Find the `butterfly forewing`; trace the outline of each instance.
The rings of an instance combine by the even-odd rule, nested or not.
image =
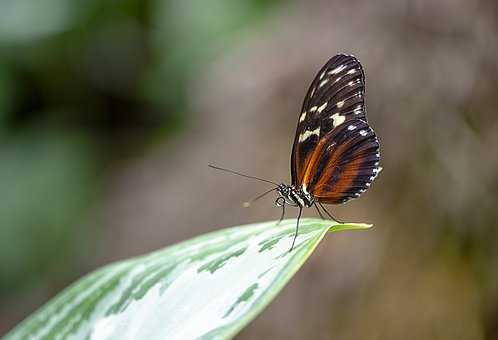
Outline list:
[[[356,198],[368,188],[381,170],[379,163],[380,157],[378,140],[374,132],[368,124],[363,119],[351,119],[334,129],[321,139],[314,150],[304,174],[302,185],[305,190],[309,192],[320,202],[336,204],[343,203],[352,198]]]
[[[365,79],[363,70],[361,65],[355,57],[343,54],[339,54],[330,59],[318,73],[310,86],[305,98],[299,119],[292,151],[291,172],[293,185],[298,186],[302,183],[305,171],[314,151],[322,137],[326,136],[334,129],[351,119],[362,119],[366,121],[364,100],[365,88]]]

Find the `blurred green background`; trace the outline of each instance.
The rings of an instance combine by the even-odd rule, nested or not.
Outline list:
[[[376,227],[369,232],[330,236],[276,301],[240,335],[240,339],[264,338],[321,339],[498,339],[498,112],[498,4],[494,1],[372,1],[154,0],[45,0],[0,0],[0,8],[0,232],[0,336],[75,279],[108,262],[141,254],[217,228],[279,217],[271,197],[246,210],[240,203],[265,190],[265,185],[218,173],[206,167],[209,162],[277,180],[288,181],[291,143],[303,96],[315,73],[330,56],[340,52],[353,53],[362,61],[367,75],[367,114],[381,141],[384,170],[370,191],[352,203],[331,209],[343,220],[373,222]]]

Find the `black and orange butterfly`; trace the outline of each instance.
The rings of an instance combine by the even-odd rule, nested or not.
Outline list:
[[[318,73],[311,84],[305,98],[298,122],[291,157],[291,185],[281,184],[230,170],[212,166],[214,168],[275,184],[276,187],[255,198],[253,201],[273,191],[277,191],[279,195],[274,204],[282,208],[281,222],[285,213],[285,204],[299,208],[295,233],[291,249],[293,249],[298,232],[303,207],[315,207],[319,214],[323,218],[320,208],[331,218],[337,221],[325,208],[322,204],[339,204],[360,196],[371,184],[382,169],[379,165],[380,157],[380,145],[377,137],[367,122],[365,104],[365,75],[359,60],[352,55],[338,54],[330,59]]]

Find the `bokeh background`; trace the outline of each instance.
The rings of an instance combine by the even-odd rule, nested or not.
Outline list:
[[[1,0],[0,5],[0,323],[0,336],[75,279],[106,263],[148,252],[208,231],[239,224],[279,218],[271,197],[245,210],[240,203],[267,189],[266,185],[214,171],[206,166],[213,163],[276,180],[288,181],[291,144],[303,96],[315,73],[329,57],[339,52],[354,53],[365,66],[367,78],[367,107],[369,120],[381,139],[383,172],[363,198],[332,209],[342,220],[373,222],[376,228],[367,232],[331,234],[282,293],[238,338],[337,339],[498,339],[498,5],[496,1],[443,0],[326,1],[200,0]]]

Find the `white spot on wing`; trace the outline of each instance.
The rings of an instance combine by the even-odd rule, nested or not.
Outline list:
[[[360,130],[359,133],[361,136],[366,136],[368,134],[367,131],[363,130]]]
[[[345,116],[340,115],[339,113],[335,113],[335,114],[331,116],[331,119],[333,119],[333,126],[336,127],[342,124],[345,120]]]
[[[327,106],[328,102],[326,102],[320,106],[317,110],[318,113],[321,113]]]
[[[316,111],[317,110],[317,106],[312,106],[314,107],[311,107],[309,111],[311,112],[309,113]]]
[[[324,80],[319,84],[319,88],[323,86],[324,85],[329,82],[329,79],[328,78]]]
[[[299,121],[299,122],[303,122],[305,120],[307,112],[305,110],[301,115]]]
[[[310,131],[308,130],[301,134],[300,134],[298,142],[303,142],[306,140],[310,137],[314,135],[319,136],[320,131],[320,127],[317,128],[317,129]]]
[[[328,74],[333,75],[338,73],[345,69],[347,65],[339,65],[339,66],[335,68],[329,72],[328,73]]]
[[[379,168],[376,168],[372,170],[373,174],[374,175],[370,177],[370,180],[373,181],[378,175],[382,170],[382,167],[377,167]]]
[[[356,71],[356,69],[352,69],[348,71],[347,74],[354,74]]]
[[[341,101],[337,102],[336,106],[338,107],[336,108],[342,108],[344,104],[344,101]]]
[[[349,127],[348,125],[348,130],[351,131],[355,130],[357,127],[354,125],[350,125]]]

